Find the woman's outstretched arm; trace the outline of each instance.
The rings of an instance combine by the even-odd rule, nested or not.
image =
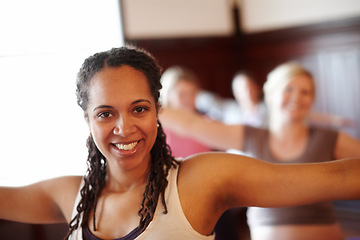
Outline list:
[[[192,194],[194,197],[197,193],[201,194],[205,191],[195,188],[208,189],[212,189],[207,192],[208,196],[201,196],[201,198],[211,198],[214,204],[216,211],[225,211],[227,208],[239,206],[281,207],[308,204],[312,203],[336,200],[345,200],[360,199],[360,159],[347,159],[320,163],[298,164],[272,164],[260,160],[239,155],[222,153],[206,153],[194,156],[185,161],[180,172],[179,187],[181,181],[185,180],[193,184],[190,188],[194,187]]]
[[[220,150],[226,150],[231,148],[233,149],[242,150],[243,144],[244,129],[243,125],[228,125],[220,122],[207,119],[199,114],[183,110],[168,108],[162,108],[159,114],[159,118],[164,127],[167,128],[181,136],[190,137],[212,148]]]
[[[27,186],[19,187],[0,187],[0,219],[4,219],[14,221],[30,223],[52,223],[70,221],[71,219],[71,214],[81,179],[81,177],[61,177],[32,184]]]

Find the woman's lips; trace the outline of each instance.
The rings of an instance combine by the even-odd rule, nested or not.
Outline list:
[[[139,142],[140,141],[136,141],[131,143],[125,144],[122,143],[114,144],[116,148],[118,148],[120,150],[126,151],[130,151],[134,149],[137,145]]]

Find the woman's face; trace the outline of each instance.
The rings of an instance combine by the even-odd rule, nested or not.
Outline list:
[[[150,153],[157,135],[157,107],[154,99],[151,94],[147,79],[144,74],[127,65],[119,67],[111,67],[103,69],[95,75],[91,82],[89,94],[89,103],[87,111],[90,130],[95,143],[100,151],[106,158],[110,170],[118,168],[126,171],[140,169],[147,170],[149,162],[151,157]]]
[[[194,83],[187,80],[179,80],[175,85],[173,89],[169,92],[169,98],[168,96],[169,106],[170,106],[174,108],[187,110],[191,111],[195,111],[196,109],[195,103],[197,94],[198,94],[198,86]]]
[[[278,115],[277,119],[290,120],[302,120],[306,118],[312,106],[314,99],[314,88],[312,79],[308,75],[304,74],[300,74],[292,77],[288,84],[282,89],[273,94],[273,97],[271,114],[276,114]]]

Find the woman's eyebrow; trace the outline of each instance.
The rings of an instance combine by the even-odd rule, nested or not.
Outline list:
[[[151,101],[150,101],[146,99],[139,99],[135,101],[131,104],[137,104],[142,102],[146,102],[150,104],[151,104]]]
[[[93,112],[99,109],[103,109],[105,108],[110,109],[114,109],[114,107],[109,105],[100,105],[96,107],[93,110]],[[134,100],[136,101],[132,102],[132,105],[144,102],[146,102],[150,104],[151,104],[151,101],[146,99],[137,99],[139,100]]]
[[[100,105],[96,107],[93,109],[93,112],[97,110],[97,109],[110,108],[112,109],[115,108],[109,105]]]

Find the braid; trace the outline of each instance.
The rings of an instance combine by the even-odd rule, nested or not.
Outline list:
[[[81,199],[77,207],[77,214],[70,223],[69,227],[69,231],[66,237],[67,239],[74,230],[78,228],[81,217],[82,214],[84,219],[88,219],[92,208],[95,214],[97,204],[97,200],[101,192],[105,185],[106,173],[106,162],[104,157],[97,148],[91,136],[87,140],[88,153],[89,153],[87,162],[88,168],[86,175],[84,177],[84,185],[80,192],[81,196]],[[93,220],[93,226],[96,231],[96,225],[95,223],[96,219],[94,213]],[[81,221],[81,228],[88,222],[86,221]]]
[[[161,124],[159,123],[157,138],[153,147],[151,151],[151,157],[152,161],[150,173],[149,171],[148,175],[148,179],[143,198],[139,212],[140,217],[141,217],[139,226],[144,230],[153,218],[156,208],[158,200],[161,194],[161,200],[164,207],[165,208],[164,213],[167,213],[167,209],[165,201],[165,190],[168,184],[167,176],[169,171],[171,167],[175,167],[180,164],[171,155],[171,151],[169,147],[166,142],[166,136],[163,131]]]

